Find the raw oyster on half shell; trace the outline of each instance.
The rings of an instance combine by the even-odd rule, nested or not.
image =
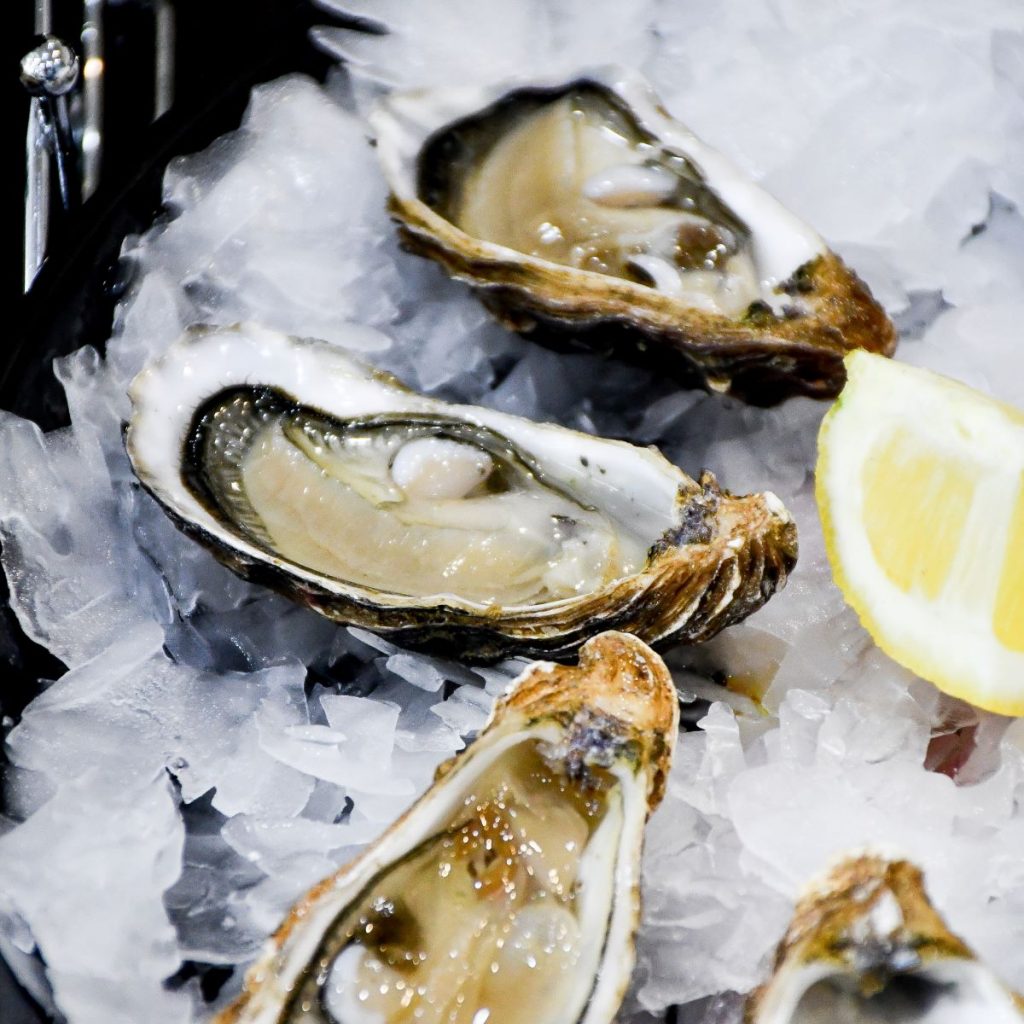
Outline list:
[[[471,284],[493,311],[513,328],[543,339],[574,338],[663,363],[684,380],[764,405],[791,394],[835,396],[844,382],[842,356],[857,346],[890,355],[895,345],[894,327],[863,284],[811,229],[668,114],[637,73],[614,67],[597,69],[568,82],[503,83],[490,88],[461,88],[396,94],[384,100],[371,118],[384,171],[391,189],[390,205],[407,248],[440,262],[450,274]]]
[[[220,1024],[594,1024],[612,1021],[631,974],[644,823],[662,797],[678,726],[678,701],[662,659],[632,635],[606,632],[581,648],[578,668],[539,662],[528,668],[496,706],[489,723],[468,749],[441,767],[433,787],[361,857],[300,899],[249,974],[242,998],[217,1019]]]
[[[811,887],[798,905],[791,924],[778,949],[773,978],[755,994],[747,1009],[747,1024],[892,1024],[1021,1024],[1021,999],[1004,987],[998,979],[946,925],[925,893],[922,873],[909,862],[865,855],[846,860],[820,883]]]
[[[476,407],[452,405],[413,393],[390,376],[354,361],[335,346],[247,326],[194,329],[136,377],[130,391],[134,407],[125,442],[136,474],[174,520],[236,572],[286,593],[338,621],[392,635],[398,642],[490,659],[509,653],[568,654],[604,628],[625,629],[649,641],[702,640],[757,609],[783,584],[796,559],[796,525],[773,493],[733,498],[708,474],[696,483],[654,451]]]

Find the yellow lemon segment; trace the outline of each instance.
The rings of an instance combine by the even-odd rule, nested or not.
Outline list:
[[[846,358],[848,382],[839,400],[825,417],[819,437],[816,487],[828,554],[837,583],[877,643],[896,660],[945,691],[987,709],[1007,714],[1024,714],[1024,418],[1019,411],[938,375],[858,350]]]
[[[876,559],[890,580],[906,594],[917,590],[930,600],[936,599],[947,578],[959,545],[974,493],[971,466],[920,444],[908,430],[901,429],[894,432],[879,452],[865,463],[863,477],[865,527]]]

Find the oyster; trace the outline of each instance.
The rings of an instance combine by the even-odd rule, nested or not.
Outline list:
[[[531,422],[487,409],[452,405],[414,394],[391,377],[352,361],[336,347],[250,326],[194,329],[136,377],[130,391],[134,409],[127,431],[127,450],[139,479],[178,524],[240,574],[288,593],[334,619],[392,635],[400,642],[492,659],[509,652],[568,654],[603,628],[623,628],[651,641],[701,640],[758,608],[784,582],[796,558],[796,526],[777,498],[770,493],[738,498],[721,491],[710,474],[697,484],[654,451]]]
[[[296,905],[249,974],[242,998],[218,1018],[219,1024],[400,1024],[472,1024],[597,1024],[611,1021],[622,999],[633,965],[633,935],[637,924],[639,867],[645,819],[661,799],[676,735],[679,702],[662,659],[632,635],[605,632],[582,647],[578,668],[539,663],[529,667],[495,708],[489,723],[469,749],[442,766],[431,789],[360,858],[317,886]]]
[[[391,189],[390,207],[408,249],[438,261],[450,274],[471,284],[495,313],[513,328],[548,341],[567,336],[659,362],[688,382],[765,405],[793,393],[833,397],[844,382],[842,356],[856,346],[890,355],[895,345],[894,327],[864,285],[815,232],[667,114],[639,74],[615,67],[596,70],[572,81],[411,92],[386,98],[372,116],[380,158]]]
[[[890,861],[874,856],[860,856],[846,861],[803,897],[777,953],[774,977],[754,997],[747,1009],[747,1024],[817,1024],[820,1020],[841,1024],[1021,1024],[1021,999],[1006,989],[958,937],[951,933],[926,896],[921,872],[905,860]]]

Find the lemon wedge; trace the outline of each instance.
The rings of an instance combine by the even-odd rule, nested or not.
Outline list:
[[[878,645],[894,659],[948,693],[983,708],[1008,715],[1024,715],[1024,413],[944,377],[858,350],[846,357],[847,385],[823,422],[818,441],[816,494],[833,574],[844,595]]]

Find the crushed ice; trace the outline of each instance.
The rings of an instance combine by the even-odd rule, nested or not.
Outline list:
[[[58,362],[74,426],[48,435],[9,414],[0,419],[0,527],[14,606],[26,631],[70,667],[42,692],[7,738],[6,819],[0,822],[0,948],[39,991],[27,954],[39,950],[55,1001],[70,1021],[185,1022],[206,1014],[198,976],[246,962],[294,897],[371,841],[426,786],[437,763],[463,746],[517,666],[478,670],[402,651],[370,634],[342,629],[236,578],[176,531],[134,483],[120,443],[127,380],[189,323],[256,319],[282,330],[345,344],[348,320],[383,328],[396,344],[362,354],[425,390],[660,447],[689,472],[708,465],[731,490],[775,489],[801,526],[801,561],[788,588],[752,620],[668,661],[700,727],[682,737],[666,801],[651,823],[644,872],[645,908],[630,1012],[639,1023],[680,1002],[686,1024],[735,1023],[741,993],[761,979],[798,887],[836,854],[871,841],[916,858],[949,922],[1013,985],[1024,989],[1024,729],[940,696],[877,651],[831,584],[811,489],[815,434],[824,406],[801,399],[769,412],[690,392],[587,354],[558,356],[508,335],[436,267],[400,252],[383,209],[385,191],[358,113],[380,88],[465,81],[615,60],[642,66],[672,110],[818,227],[861,272],[904,329],[899,358],[948,373],[1017,404],[1024,404],[1020,325],[1024,318],[1024,12],[1015,2],[811,3],[628,4],[522,3],[351,1],[341,6],[395,28],[382,38],[323,31],[320,41],[352,58],[358,77],[321,88],[295,77],[257,89],[241,130],[167,169],[167,217],[125,249],[136,274],[104,358],[87,349]],[[241,983],[235,969],[219,1000]]]

